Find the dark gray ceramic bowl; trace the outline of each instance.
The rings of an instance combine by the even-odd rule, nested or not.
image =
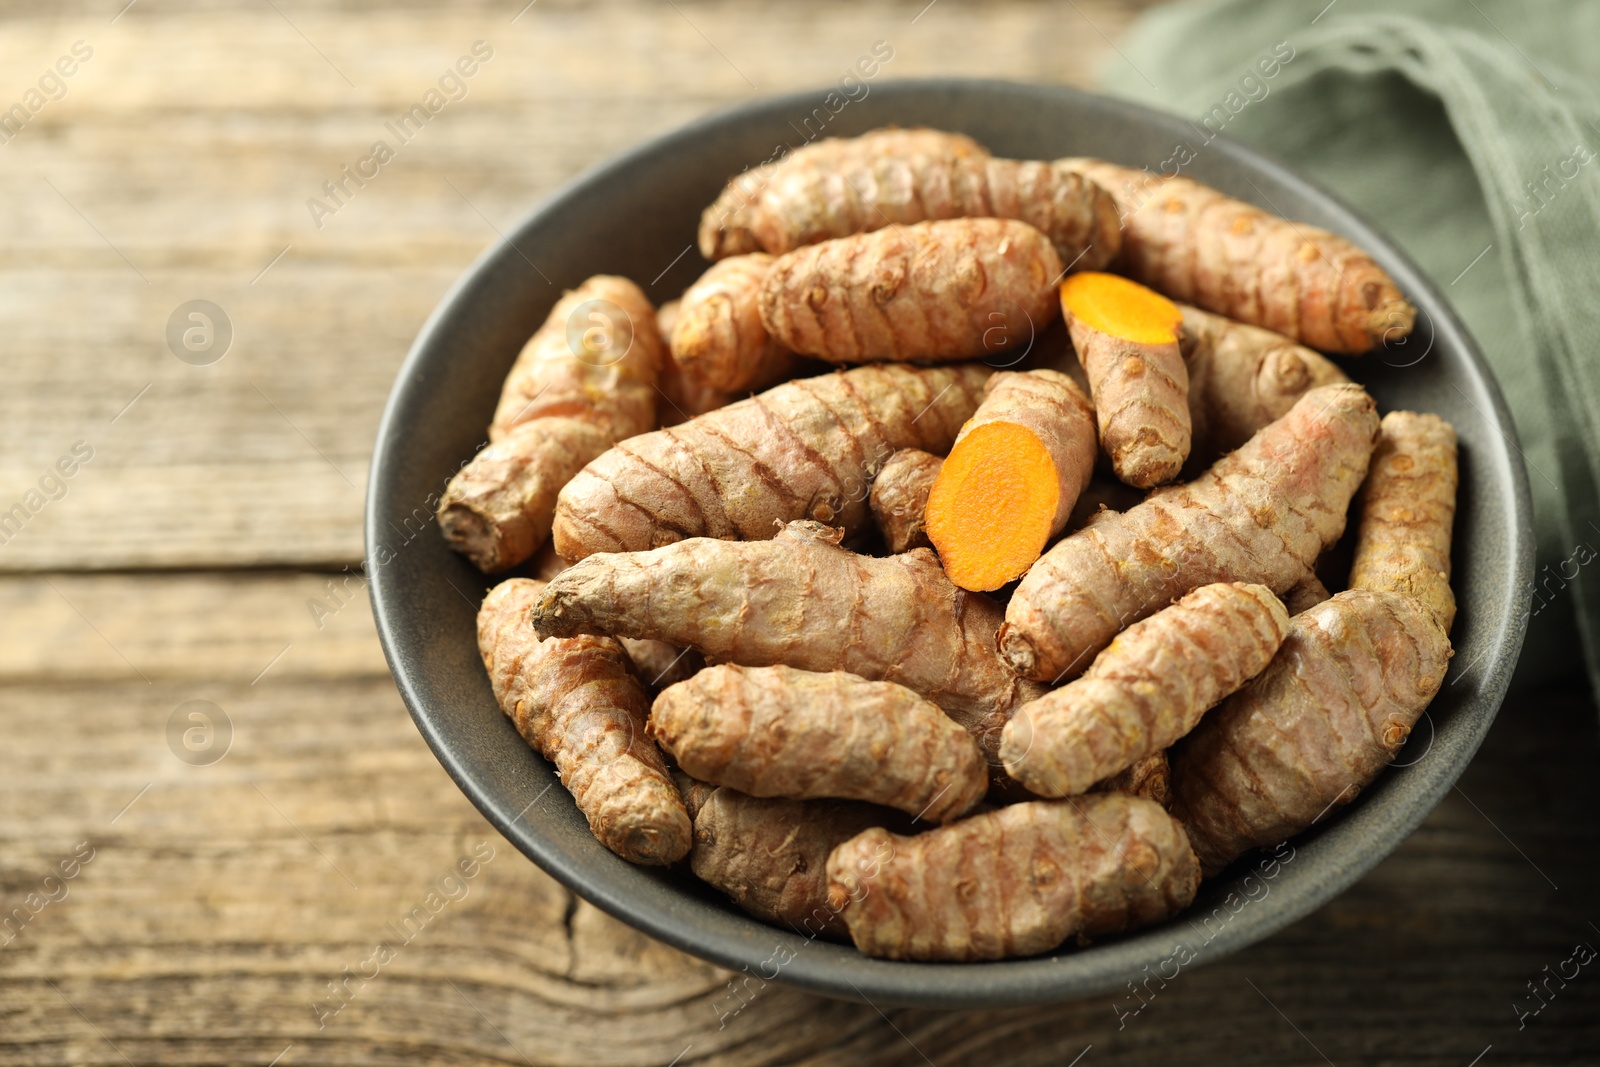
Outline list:
[[[444,483],[478,448],[508,366],[562,290],[597,272],[619,273],[641,282],[658,303],[677,296],[705,267],[693,245],[698,216],[730,175],[770,157],[779,144],[797,145],[825,111],[822,90],[748,104],[673,132],[593,170],[538,207],[468,271],[424,327],[399,376],[378,434],[366,528],[372,599],[381,638],[401,693],[424,737],[457,783],[506,838],[574,892],[656,938],[722,965],[768,975],[780,960],[779,980],[829,996],[869,999],[880,1005],[981,1006],[1059,1000],[1119,988],[1148,964],[1208,962],[1265,937],[1328,901],[1371,869],[1421,822],[1458,777],[1490,728],[1523,640],[1534,555],[1528,490],[1511,417],[1483,359],[1442,296],[1401,251],[1349,208],[1283,167],[1223,138],[1204,146],[1186,173],[1252,203],[1340,232],[1372,252],[1420,309],[1418,332],[1407,347],[1347,364],[1383,405],[1435,412],[1452,421],[1461,436],[1462,484],[1455,537],[1456,653],[1446,684],[1398,761],[1357,802],[1294,841],[1276,865],[1249,858],[1204,887],[1190,911],[1167,925],[1042,958],[968,965],[886,962],[756,922],[687,876],[631,866],[597,844],[549,764],[529,750],[497,707],[475,648],[474,611],[490,582],[445,547],[431,516]],[[1083,154],[1155,168],[1195,131],[1177,118],[1073,90],[990,81],[930,80],[880,84],[827,121],[825,135],[852,135],[886,124],[934,126],[972,134],[999,156],[1046,159]]]

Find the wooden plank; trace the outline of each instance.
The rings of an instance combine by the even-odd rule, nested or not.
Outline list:
[[[0,712],[8,734],[0,752],[0,915],[25,904],[54,866],[86,840],[95,854],[55,901],[0,943],[0,1063],[118,1063],[141,1063],[270,1062],[356,1064],[668,1064],[912,1063],[1066,1065],[1093,1044],[1082,1064],[1166,1064],[1180,1048],[1185,1062],[1332,1063],[1466,1064],[1492,1043],[1494,1064],[1587,1063],[1600,1055],[1600,987],[1585,970],[1519,1031],[1512,1005],[1581,941],[1599,945],[1592,887],[1600,871],[1600,782],[1589,770],[1600,753],[1593,705],[1571,694],[1541,693],[1513,702],[1461,784],[1422,829],[1356,887],[1291,929],[1234,957],[1150,987],[1147,1007],[1117,1026],[1132,994],[1039,1008],[944,1014],[840,1004],[769,985],[728,1018],[728,975],[644,938],[575,899],[518,855],[469,805],[422,744],[374,653],[367,607],[358,597],[316,632],[303,601],[326,591],[324,575],[48,576],[0,579]],[[365,983],[353,980],[341,1011],[326,985],[361,967],[396,924],[477,846],[493,847],[493,858]],[[212,765],[182,763],[168,746],[165,726],[179,702],[199,697],[218,704],[234,726],[230,749]],[[252,685],[265,657],[292,640],[295,649]],[[113,640],[150,682],[104,646]]]
[[[0,333],[8,343],[0,378],[0,513],[20,502],[75,441],[94,449],[94,459],[0,551],[0,570],[347,564],[360,559],[361,492],[382,403],[410,340],[452,281],[491,240],[542,197],[589,165],[700,115],[758,95],[829,84],[879,38],[896,49],[884,77],[965,73],[1084,84],[1132,13],[1127,4],[1088,0],[1060,12],[1030,1],[850,4],[834,0],[801,8],[741,3],[535,5],[513,21],[522,3],[477,4],[445,11],[339,4],[313,8],[281,4],[227,11],[203,4],[138,4],[112,23],[102,3],[57,7],[45,18],[29,5],[1,5],[0,67],[17,75],[0,93],[20,98],[31,78],[81,39],[94,53],[8,145],[0,179]],[[495,54],[421,134],[319,230],[305,204],[342,165],[353,162],[478,39]],[[187,366],[166,350],[165,323],[180,304],[200,297],[221,305],[236,331],[232,349],[214,366]]]

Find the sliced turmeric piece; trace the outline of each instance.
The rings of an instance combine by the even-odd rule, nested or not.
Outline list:
[[[1072,796],[1166,748],[1193,729],[1207,711],[1268,666],[1284,638],[1290,620],[1281,602],[1265,586],[1241,583],[1217,583],[1196,588],[1174,604],[1123,630],[1080,678],[1020,708],[1004,729],[1000,754],[1007,774],[1038,796]]]
[[[1069,277],[1060,285],[1061,304],[1073,344],[1090,385],[1101,442],[1119,479],[1130,485],[1145,489],[1174,479],[1190,452],[1191,440],[1187,369],[1178,343],[1182,312],[1163,296],[1118,275],[1084,271]]]
[[[771,537],[779,523],[803,518],[826,522],[856,535],[869,527],[868,487],[878,467],[899,449],[913,447],[941,453],[948,450],[962,424],[977,408],[982,387],[992,371],[980,365],[966,364],[948,367],[870,366],[787,383],[667,429],[630,438],[594,460],[563,488],[556,504],[553,539],[560,554],[575,561],[595,552],[644,550],[696,535],[751,540]]]
[[[1155,489],[1144,502],[1122,513],[1106,513],[1054,545],[1026,574],[1009,603],[999,641],[1003,655],[1024,677],[1061,681],[1079,674],[1125,625],[1145,617],[1198,586],[1220,581],[1258,582],[1281,595],[1306,579],[1323,550],[1343,533],[1348,505],[1364,477],[1377,435],[1379,421],[1373,400],[1358,386],[1346,384],[1312,389],[1286,414],[1192,482]]]
[[[875,522],[890,552],[897,554],[921,547],[931,547],[925,528],[925,514],[928,497],[943,462],[941,458],[919,449],[903,449],[893,454],[874,479],[868,501]]]
[[[1410,335],[1417,313],[1388,274],[1368,255],[1351,242],[1326,230],[1277,217],[1188,178],[1155,176],[1141,170],[1080,157],[1059,161],[1099,183],[1116,201],[1124,230],[1118,268],[1168,297],[1274,331],[1324,352],[1355,355]]]
[[[988,788],[987,766],[973,739],[935,705],[901,685],[867,680],[842,671],[820,673],[779,666],[750,668],[721,663],[661,692],[650,709],[649,732],[687,773],[703,781],[729,786],[754,796],[855,799],[892,807],[937,824],[965,814],[982,800]]]
[[[1450,583],[1450,549],[1458,482],[1456,434],[1451,426],[1438,416],[1395,410],[1382,419],[1380,437],[1361,496],[1361,534],[1353,561],[1350,582],[1351,587],[1395,592],[1411,596],[1431,611],[1448,634],[1457,609]]]
[[[841,531],[810,522],[792,522],[769,540],[742,543],[700,537],[641,552],[597,554],[581,561],[552,581],[531,614],[537,632],[546,636],[603,633],[658,639],[702,650],[709,658],[751,666],[785,665],[805,670],[842,670],[872,680],[897,682],[931,700],[971,733],[989,755],[999,743],[999,731],[1016,705],[1042,694],[1043,688],[1017,678],[994,649],[1002,611],[991,599],[955,588],[931,552],[923,549],[887,558],[864,557],[840,547]]]
[[[497,585],[486,597],[478,614],[478,643],[497,700],[526,742],[552,762],[597,839],[610,850],[635,863],[661,865],[673,863],[689,852],[691,829],[686,809],[659,750],[646,734],[647,694],[633,675],[623,647],[610,637],[590,636],[541,640],[529,625],[529,608],[545,588],[545,583],[516,577]]]
[[[713,265],[683,294],[670,336],[672,359],[686,377],[722,392],[738,393],[769,388],[790,376],[795,363],[795,355],[769,335],[760,316],[760,290],[774,259],[763,252],[722,259]]]
[[[835,363],[891,361],[948,361],[990,357],[1029,340],[1056,316],[1053,285],[1062,272],[1061,258],[1043,233],[1021,221],[986,218],[961,218],[888,228],[809,246],[782,256],[772,266],[761,293],[761,315],[769,333],[789,349]]]
[[[568,480],[619,440],[648,430],[655,424],[658,374],[663,359],[654,310],[638,286],[624,278],[597,275],[563,296],[521,352],[505,382],[489,435],[490,444],[452,478],[438,505],[438,522],[448,543],[486,573],[500,572],[533,556],[550,536],[557,495]]]
[[[1051,538],[1065,527],[1078,496],[1091,477],[1097,453],[1091,404],[1067,376],[1048,370],[1002,372],[989,379],[983,403],[961,431],[928,496],[926,531],[953,583],[975,592],[997,589],[1025,572],[1039,557]]]
[[[1153,801],[1111,792],[1059,800],[1021,802],[907,838],[880,828],[869,829],[835,848],[827,862],[829,904],[841,910],[856,948],[868,956],[915,960],[989,960],[1043,953],[1075,935],[1080,942],[1158,922],[1178,913],[1193,900],[1201,873],[1182,826]]]

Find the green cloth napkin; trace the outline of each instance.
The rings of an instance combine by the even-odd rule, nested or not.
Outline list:
[[[1600,5],[1589,0],[1386,0],[1198,0],[1155,9],[1140,19],[1101,74],[1107,90],[1184,115],[1282,158],[1334,190],[1384,227],[1434,279],[1465,320],[1492,365],[1516,418],[1534,500],[1539,552],[1535,599],[1518,684],[1579,669],[1578,643],[1591,684],[1600,692],[1600,270]]]

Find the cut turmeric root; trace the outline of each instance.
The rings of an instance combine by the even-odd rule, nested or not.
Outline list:
[[[1179,345],[1179,330],[1183,316],[1178,307],[1161,295],[1118,275],[1086,271],[1069,277],[1060,285],[1060,300],[1072,341],[1089,382],[1102,444],[1119,479],[1130,485],[1145,489],[1172,480],[1178,474],[1191,448],[1187,369]]]
[[[1078,496],[1091,477],[1097,453],[1091,405],[1066,375],[1044,369],[1021,373],[1003,371],[990,379],[982,405],[961,431],[928,496],[926,530],[950,579],[961,588],[977,591],[995,590],[1022,574],[1039,558],[1050,538],[1064,528]]]
[[[659,750],[646,735],[647,695],[631,672],[627,655],[613,638],[597,636],[542,640],[533,632],[527,612],[545,588],[542,582],[518,578],[501,583],[486,596],[478,616],[478,645],[498,702],[527,743],[552,762],[598,841],[630,862],[660,865],[676,862],[688,852],[692,835],[688,815]]]

